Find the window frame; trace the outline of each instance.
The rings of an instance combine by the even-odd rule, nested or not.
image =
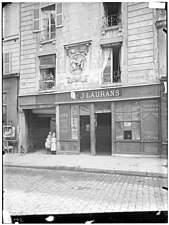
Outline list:
[[[131,104],[131,111],[124,111],[124,108],[122,108],[123,109],[117,111],[117,108],[115,111],[115,141],[131,141],[140,142],[141,140],[141,103],[138,101],[130,101],[126,103]],[[133,132],[134,131],[133,126],[134,123],[138,123],[139,125],[139,139],[137,138],[133,139],[135,136]],[[120,127],[121,125],[122,134],[123,138],[117,138],[117,124],[121,124]],[[126,131],[131,131],[131,139],[125,138],[123,137],[125,136],[124,133]],[[138,103],[139,106],[139,110],[132,110],[132,103]],[[124,123],[131,123],[130,128],[131,129],[125,129]],[[138,118],[133,118],[132,115],[133,113],[139,113],[139,114]],[[124,115],[128,113],[132,114],[131,115],[129,118],[126,118]],[[121,114],[120,118],[117,119],[117,114]],[[124,105],[122,106],[124,107]]]
[[[40,17],[40,13],[41,15],[40,10],[39,8],[35,8],[35,9],[33,9],[33,32],[40,32],[41,28],[41,25],[40,20],[41,22]],[[36,9],[38,11],[38,18],[34,18],[35,17],[35,13]],[[35,22],[38,21],[38,29],[35,29]]]
[[[57,4],[56,2],[56,28],[64,27],[63,26],[63,3],[62,2],[58,2]],[[61,4],[62,8],[61,13],[57,13],[58,5]],[[62,20],[62,22],[59,26],[58,23],[58,18],[57,20],[58,16],[61,16]]]
[[[101,81],[102,79],[102,84],[114,84],[119,83],[117,84],[121,83],[121,72],[122,56],[122,44],[121,42],[119,43],[114,44],[102,45],[102,74]],[[111,50],[111,63],[110,82],[104,82],[104,71],[107,65],[107,63],[104,69],[103,67],[104,59],[104,50],[109,50],[107,49]],[[118,67],[121,69],[116,72],[118,72],[118,76],[120,76],[120,77],[119,81],[115,82],[116,81],[113,81],[114,72],[117,70],[114,70],[114,61],[113,59],[114,55],[114,51],[113,49],[118,46],[119,47],[118,58],[118,63],[117,67]]]
[[[4,108],[5,106],[6,110],[6,121],[4,121],[4,124],[7,125],[7,120],[8,122],[7,115],[7,92],[3,92],[2,94],[4,99],[4,94],[5,96],[6,94],[6,101],[4,104],[4,100],[3,100],[2,104],[3,102],[2,106]],[[2,108],[2,115],[3,121],[4,119],[3,114],[4,116],[3,112],[4,112]]]
[[[50,4],[46,6],[41,7],[41,36],[42,36],[43,35],[42,32],[46,32],[46,35],[48,35],[48,38],[46,38],[43,40],[42,37],[41,38],[42,40],[40,41],[48,41],[52,40],[56,38],[56,3],[52,3],[54,4]],[[53,25],[54,29],[54,37],[52,37],[52,30],[51,32],[52,28],[51,17],[52,13],[50,12],[54,12],[54,27]],[[49,7],[53,6],[54,6],[54,9],[52,10],[48,10],[45,8]],[[45,25],[45,20],[48,20],[49,24],[50,25]],[[48,12],[50,13],[47,13]]]
[[[5,75],[6,74],[10,74],[11,72],[11,53],[9,50],[8,52],[4,52],[3,58],[4,60],[3,59],[4,63],[3,62],[4,65],[4,71],[3,69]],[[10,61],[6,62],[6,54],[8,54],[8,58],[9,60]],[[8,64],[8,71],[6,71],[6,67]]]
[[[54,87],[56,87],[56,55],[54,54],[49,54],[51,55],[47,55],[39,56],[39,65],[40,79],[40,83],[42,83],[42,84],[48,81],[51,81],[51,83],[55,84],[52,86],[52,88],[48,88],[45,89],[41,88],[41,84],[39,89],[42,91],[47,90],[47,91],[52,90],[53,86]],[[51,74],[55,77],[53,79],[48,77],[49,74],[50,76],[50,72],[48,75],[46,72],[46,74],[48,78],[49,79],[45,79],[43,73],[42,75],[42,71],[45,72],[43,71],[48,69],[54,69],[55,73],[54,71],[54,75],[53,73]],[[53,59],[53,61],[50,65],[50,63],[43,64],[43,62],[41,65],[42,60],[46,58],[46,59],[48,58],[51,57],[51,62]]]

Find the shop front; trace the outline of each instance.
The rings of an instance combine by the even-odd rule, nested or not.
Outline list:
[[[110,155],[124,154],[161,155],[161,129],[160,106],[160,85],[155,84],[153,85],[145,85],[126,87],[105,88],[103,89],[78,91],[73,92],[55,93],[41,96],[27,97],[27,104],[24,97],[20,98],[20,107],[24,115],[23,118],[21,112],[21,124],[22,133],[21,141],[25,140],[27,148],[32,144],[32,148],[44,148],[45,138],[50,130],[56,131],[57,149],[55,154],[71,154]]]
[[[80,154],[103,155],[132,154],[159,155],[161,148],[160,111],[160,92],[159,85],[141,85],[143,86],[131,87],[124,87],[84,91],[80,91],[72,93],[61,93],[56,96],[56,125],[58,134],[57,139],[58,146],[57,150],[57,154]]]

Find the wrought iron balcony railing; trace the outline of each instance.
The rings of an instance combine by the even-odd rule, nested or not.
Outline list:
[[[40,91],[49,90],[51,90],[55,88],[55,80],[40,80],[39,87],[40,85]]]
[[[41,31],[41,41],[44,41],[54,39],[56,38],[56,29],[54,26],[52,29],[48,29]]]
[[[112,78],[110,73],[105,73],[103,74],[103,78],[102,79],[103,83],[117,83],[121,82],[121,71],[114,71],[113,74]]]
[[[103,24],[103,28],[112,27],[110,26],[115,26],[121,23],[121,13],[114,13],[114,14],[107,16],[103,16],[102,19]]]

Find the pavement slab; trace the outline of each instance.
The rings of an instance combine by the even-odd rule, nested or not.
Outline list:
[[[133,175],[137,175],[157,177],[167,177],[168,171],[168,163],[167,159],[163,159],[158,157],[149,157],[141,156],[143,157],[137,156],[133,157],[117,156],[102,156],[80,155],[48,155],[43,151],[39,153],[37,152],[29,153],[24,155],[16,154],[5,154],[3,157],[3,165],[6,166],[29,167],[32,168],[46,168],[56,170],[56,169],[65,170],[87,171],[92,172],[113,173],[118,174]]]

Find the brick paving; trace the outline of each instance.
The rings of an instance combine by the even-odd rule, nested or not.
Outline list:
[[[167,179],[163,178],[136,176],[129,176],[114,174],[109,174],[85,172],[79,172],[38,169],[26,169],[20,168],[4,167],[4,175],[3,179],[4,193],[4,209],[9,211],[11,215],[47,214],[89,213],[110,212],[135,211],[167,210],[167,191],[161,188],[163,186],[167,186]]]

